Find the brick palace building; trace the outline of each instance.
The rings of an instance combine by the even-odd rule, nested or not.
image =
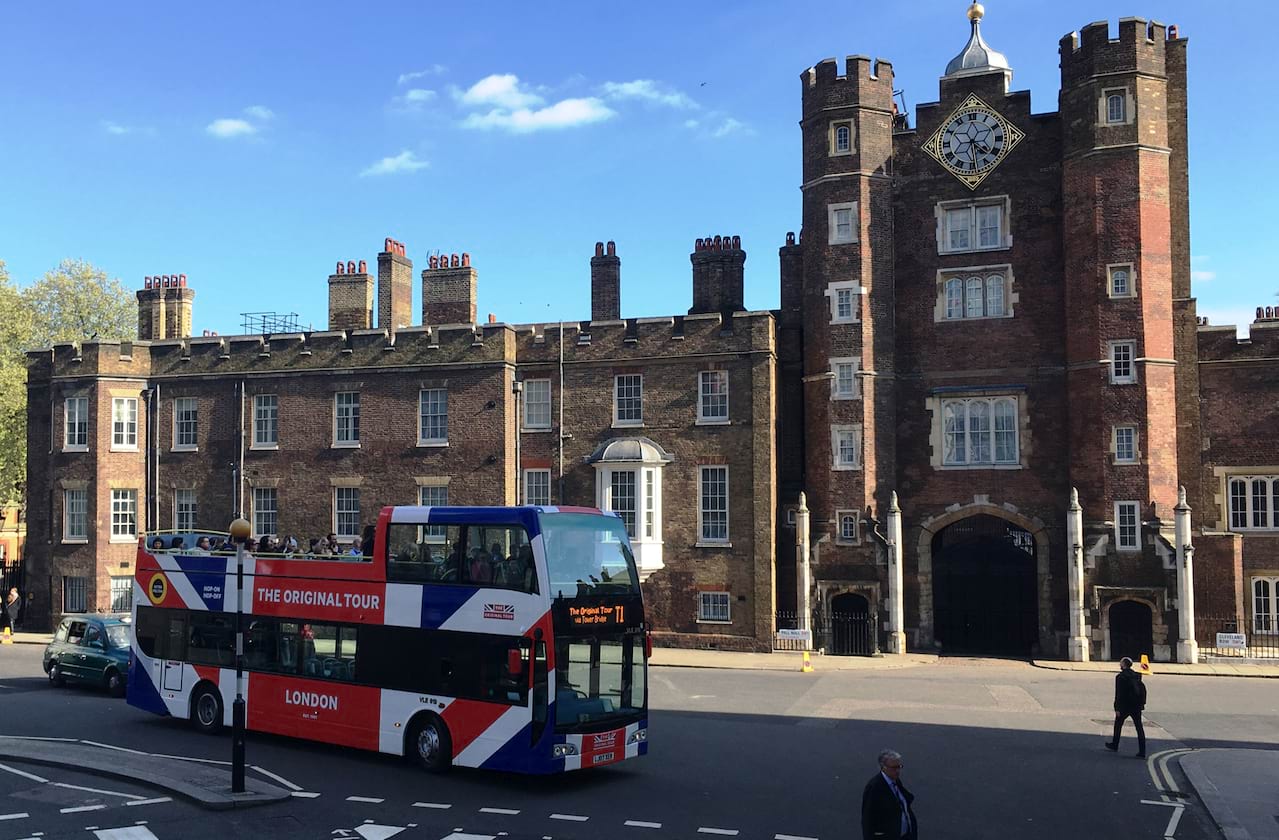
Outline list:
[[[658,318],[622,318],[620,264],[613,242],[594,246],[589,321],[524,325],[477,322],[477,271],[466,254],[433,258],[421,273],[421,322],[412,313],[413,264],[402,244],[388,238],[373,275],[362,261],[341,262],[329,279],[328,331],[191,337],[193,290],[183,274],[148,278],[138,293],[138,341],[64,344],[29,354],[29,623],[49,623],[65,612],[123,605],[141,528],[223,528],[239,509],[260,533],[353,537],[385,504],[589,504],[621,511],[629,524],[659,640],[669,644],[769,650],[782,611],[812,612],[821,647],[988,652],[1103,658],[1141,649],[1157,659],[1190,658],[1196,618],[1201,644],[1228,620],[1253,633],[1274,629],[1279,571],[1279,322],[1261,310],[1248,340],[1198,319],[1190,286],[1185,40],[1170,26],[1133,18],[1091,24],[1061,39],[1058,111],[1033,113],[1029,92],[1011,91],[1009,63],[985,43],[974,4],[967,43],[941,76],[937,101],[919,106],[914,127],[894,104],[892,65],[858,56],[821,61],[801,74],[802,232],[780,247],[780,309],[743,311],[744,251],[737,236],[696,240],[688,313]],[[857,616],[860,644],[831,629],[834,616]]]

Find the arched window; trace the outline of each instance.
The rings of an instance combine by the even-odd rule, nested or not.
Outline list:
[[[1237,478],[1230,481],[1230,502],[1231,520],[1230,525],[1232,529],[1248,528],[1247,509],[1247,483],[1242,479]]]
[[[1126,121],[1125,95],[1122,93],[1112,93],[1107,96],[1106,105],[1107,123],[1122,123]]]
[[[846,511],[841,511],[839,517],[839,532],[840,540],[844,542],[856,542],[858,537],[857,530],[857,515]]]
[[[978,318],[984,315],[983,287],[983,280],[979,277],[973,277],[966,280],[966,318]]]
[[[952,278],[946,281],[946,318],[951,319],[960,319],[964,317],[963,302],[963,281],[959,278]]]
[[[992,317],[1004,315],[1004,281],[1001,275],[991,275],[986,278],[986,315]]]
[[[846,152],[850,151],[851,141],[851,133],[849,125],[840,125],[836,128],[835,137],[836,152]]]
[[[1127,268],[1114,268],[1111,273],[1111,297],[1126,297],[1130,295],[1129,274]]]

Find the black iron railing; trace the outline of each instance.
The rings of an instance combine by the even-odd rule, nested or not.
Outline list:
[[[1253,659],[1279,659],[1279,621],[1274,615],[1252,615],[1240,620],[1234,616],[1212,616],[1198,615],[1196,619],[1196,637],[1199,644],[1200,655],[1218,658]]]

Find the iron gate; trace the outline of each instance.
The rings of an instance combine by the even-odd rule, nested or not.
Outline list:
[[[868,609],[825,613],[815,612],[812,623],[812,650],[822,650],[831,655],[853,655],[870,656],[879,651]],[[777,630],[810,630],[806,617],[792,611],[777,611]],[[777,636],[774,640],[774,650],[797,651],[806,649],[804,640]]]

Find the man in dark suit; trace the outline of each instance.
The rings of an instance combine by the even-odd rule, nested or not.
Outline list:
[[[914,795],[903,787],[900,777],[903,764],[901,755],[892,750],[882,750],[878,756],[879,772],[869,780],[864,789],[862,803],[862,830],[864,840],[883,838],[917,840],[918,836],[917,822],[912,806]]]
[[[1135,757],[1142,758],[1146,757],[1146,740],[1142,720],[1142,712],[1146,703],[1146,690],[1140,674],[1133,670],[1131,658],[1125,657],[1120,660],[1120,672],[1116,675],[1114,703],[1115,717],[1112,740],[1105,743],[1105,748],[1117,753],[1122,729],[1125,718],[1132,717],[1138,740],[1138,750]]]

